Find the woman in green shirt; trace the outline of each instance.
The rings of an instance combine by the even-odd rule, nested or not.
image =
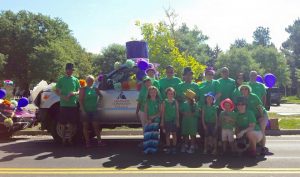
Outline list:
[[[87,85],[84,87],[80,88],[79,95],[79,99],[81,115],[81,118],[83,126],[83,132],[86,143],[87,148],[91,147],[88,129],[89,129],[89,123],[92,123],[93,128],[98,140],[98,146],[102,146],[105,144],[101,141],[101,137],[99,125],[98,121],[96,119],[98,96],[100,93],[98,89],[97,91],[94,87],[93,89],[94,80],[95,80],[93,76],[89,75],[88,77],[87,75],[86,81]]]
[[[237,138],[242,138],[244,135],[249,141],[249,148],[248,152],[251,157],[255,157],[256,155],[256,144],[260,142],[263,138],[263,134],[261,130],[259,125],[257,124],[255,116],[253,112],[249,110],[246,109],[247,103],[247,99],[244,97],[239,97],[237,102],[237,106],[238,110],[236,116],[236,125],[237,131],[236,129],[237,134]]]

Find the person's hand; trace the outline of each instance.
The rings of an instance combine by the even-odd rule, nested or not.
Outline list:
[[[239,138],[244,137],[242,136],[246,133],[243,131],[242,131],[237,134],[237,138]]]
[[[164,123],[162,121],[160,124],[160,127],[164,128],[162,127],[164,127]]]
[[[69,98],[76,95],[75,92],[70,92],[67,97]]]
[[[205,125],[203,125],[204,130],[207,131],[207,126]]]
[[[82,116],[86,116],[86,112],[83,110],[81,110],[81,112]]]

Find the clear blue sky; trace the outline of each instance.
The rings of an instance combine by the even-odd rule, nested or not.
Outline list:
[[[245,38],[248,42],[252,42],[252,32],[259,26],[269,27],[271,32],[271,41],[279,48],[282,42],[286,40],[288,35],[284,30],[287,26],[292,24],[296,19],[300,17],[300,1],[296,0],[203,0],[85,0],[59,0],[0,0],[0,10],[10,10],[17,12],[20,10],[25,10],[50,16],[60,18],[67,23],[80,44],[89,52],[99,53],[102,48],[110,44],[115,43],[123,44],[132,38],[141,38],[139,29],[133,24],[137,20],[144,22],[157,22],[164,19],[164,8],[173,7],[179,16],[178,23],[185,22],[191,27],[197,25],[200,30],[205,34],[209,36],[208,44],[213,47],[217,44],[224,50],[228,49],[230,44],[237,38]]]

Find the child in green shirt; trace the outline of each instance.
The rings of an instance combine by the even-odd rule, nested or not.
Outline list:
[[[217,153],[217,130],[218,126],[217,115],[217,106],[214,105],[215,98],[212,92],[208,92],[210,93],[205,94],[205,103],[202,108],[202,122],[205,133],[204,149],[203,153],[206,154],[209,146],[212,146],[213,149],[212,154],[216,155]]]
[[[177,130],[179,127],[179,108],[178,103],[175,99],[175,90],[171,87],[170,87],[166,89],[165,94],[167,95],[167,99],[164,100],[162,104],[162,114],[161,127],[163,127],[163,130],[166,134],[166,141],[167,149],[166,153],[168,154],[170,153],[174,154],[176,153],[177,139]],[[172,146],[174,147],[170,147],[170,135],[172,135]]]
[[[230,145],[231,151],[234,151],[234,131],[236,119],[236,115],[234,111],[233,113],[234,108],[234,104],[231,99],[227,98],[228,99],[223,100],[220,105],[223,111],[220,114],[219,119],[221,124],[222,130],[222,138],[223,152],[226,152],[228,144]]]
[[[186,101],[181,104],[180,105],[180,111],[182,115],[181,133],[184,139],[184,143],[181,148],[181,152],[186,152],[191,154],[195,152],[196,142],[196,137],[199,113],[199,111],[198,106],[195,100],[196,96],[196,93],[189,89],[185,92]],[[190,140],[190,147],[188,146],[189,142]]]

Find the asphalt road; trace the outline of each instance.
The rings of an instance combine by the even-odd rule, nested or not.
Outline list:
[[[134,139],[128,140],[129,137],[122,137],[127,139],[126,140],[119,137],[111,137],[107,140],[108,146],[100,148],[96,147],[88,149],[79,145],[75,147],[63,147],[54,143],[49,136],[20,136],[8,141],[0,141],[0,177],[23,176],[74,176],[126,176],[130,177],[135,176],[157,176],[161,177],[166,176],[224,176],[253,176],[257,177],[262,176],[300,176],[300,136],[292,136],[268,137],[268,146],[273,155],[267,156],[262,156],[252,159],[242,156],[243,157],[220,156],[202,155],[199,151],[193,155],[180,153],[173,155],[167,155],[161,152],[155,155],[143,155],[141,151],[137,146],[140,140]]]
[[[300,115],[300,105],[298,104],[282,104],[279,106],[274,106],[272,105],[270,109],[270,112],[274,112],[282,115]]]

